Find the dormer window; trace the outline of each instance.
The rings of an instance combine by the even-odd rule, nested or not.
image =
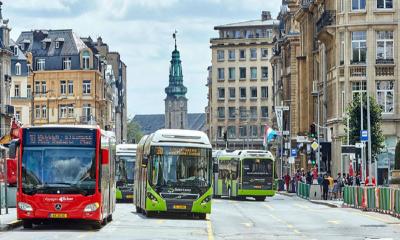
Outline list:
[[[55,47],[57,50],[60,46],[60,45],[59,41],[56,41],[55,43]]]
[[[46,44],[47,46],[46,42],[42,42],[42,49],[46,49]]]
[[[18,54],[18,46],[15,45],[13,49],[14,53],[14,56],[17,56]]]
[[[88,51],[84,51],[82,55],[82,68],[84,69],[88,69],[91,67],[89,66],[90,60],[90,53]]]
[[[20,45],[22,51],[26,50],[25,49],[25,44],[24,43]]]

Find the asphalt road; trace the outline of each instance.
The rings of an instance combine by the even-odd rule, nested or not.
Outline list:
[[[332,208],[322,205],[317,205],[296,197],[278,196],[267,198],[266,202],[244,201],[234,201],[221,199],[213,200],[213,213],[204,220],[188,218],[182,219],[171,217],[165,217],[147,218],[135,212],[133,204],[119,204],[114,215],[114,220],[99,231],[93,230],[89,227],[81,224],[71,224],[36,226],[31,230],[20,228],[7,232],[0,232],[0,239],[11,240],[46,239],[105,239],[109,240],[132,239],[308,239],[337,239],[341,240],[350,239],[400,239],[400,220],[389,216],[376,213],[362,212],[358,210],[346,208]]]

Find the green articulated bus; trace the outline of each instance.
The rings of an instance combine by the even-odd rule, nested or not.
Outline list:
[[[274,157],[270,152],[261,150],[237,150],[232,152],[218,152],[216,156],[218,163],[218,172],[214,177],[214,197],[218,198],[222,197],[226,197],[238,199],[244,199],[247,197],[252,197],[259,201],[264,201],[267,196],[275,196],[274,179]]]
[[[137,153],[137,159],[135,169],[134,202],[137,212],[150,216],[157,213],[177,213],[195,215],[202,219],[206,219],[206,214],[211,212],[212,184],[213,167],[212,160],[212,149],[208,137],[204,133],[199,131],[168,129],[157,130],[154,134],[144,136],[138,144]]]

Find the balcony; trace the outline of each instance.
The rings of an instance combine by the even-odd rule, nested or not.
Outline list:
[[[335,24],[336,22],[336,11],[332,10],[325,10],[322,14],[319,20],[317,21],[316,26],[317,34],[319,34],[326,26],[330,26]]]
[[[80,119],[79,118],[81,124],[97,124],[96,120],[94,116],[81,116]]]
[[[375,71],[377,77],[382,76],[392,76],[396,75],[394,73],[395,68],[394,66],[378,65],[377,64]]]
[[[14,106],[8,105],[0,104],[0,114],[3,114],[7,116],[12,117],[14,114]]]
[[[355,66],[350,66],[350,77],[366,77],[366,66],[360,65],[353,65]]]

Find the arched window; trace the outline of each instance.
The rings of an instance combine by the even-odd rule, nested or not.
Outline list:
[[[15,64],[15,75],[19,75],[17,76],[21,75],[21,65],[19,62]]]
[[[89,68],[90,57],[90,53],[88,51],[84,51],[82,54],[82,65],[83,69],[89,69],[90,67]]]

